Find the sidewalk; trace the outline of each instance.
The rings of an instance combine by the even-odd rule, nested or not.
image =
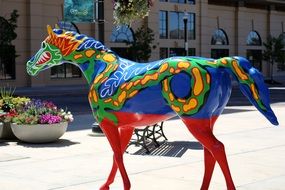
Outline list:
[[[105,137],[92,137],[90,128],[85,130],[67,132],[59,141],[51,144],[29,144],[17,142],[0,141],[0,190],[97,190],[104,182],[110,170],[112,162],[112,153],[109,145]],[[229,163],[235,184],[239,190],[279,190],[284,189],[285,185],[285,103],[273,103],[273,108],[279,120],[280,126],[274,127],[258,112],[251,106],[233,106],[227,108],[227,112],[220,117],[216,124],[215,135],[225,144]],[[140,147],[129,147],[130,154],[124,154],[126,168],[134,190],[156,190],[160,189],[173,190],[199,189],[203,179],[203,153],[201,145],[196,141],[179,120],[165,121],[165,133],[169,140],[167,144],[163,145],[153,155],[143,155],[139,153]],[[226,189],[225,182],[219,167],[215,168],[210,189],[215,190]],[[123,190],[122,179],[118,176],[110,189],[117,190]],[[78,117],[89,117],[86,115],[79,115]],[[82,122],[87,118],[79,118]]]

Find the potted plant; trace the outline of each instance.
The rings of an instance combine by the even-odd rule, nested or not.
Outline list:
[[[43,143],[52,142],[60,138],[66,131],[69,122],[73,122],[73,116],[71,113],[57,107],[54,103],[47,101],[38,100],[32,99],[24,105],[17,107],[14,111],[16,112],[12,115],[7,115],[5,120],[11,122],[11,127],[14,134],[17,138],[25,142],[36,143]]]
[[[6,117],[11,117],[14,115],[15,111],[18,107],[21,107],[27,103],[30,99],[26,97],[15,97],[13,96],[14,90],[15,89],[2,87],[0,93],[0,139],[16,139],[16,138],[11,129],[10,123],[7,119],[6,121]]]

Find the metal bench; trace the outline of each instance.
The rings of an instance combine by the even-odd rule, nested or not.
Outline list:
[[[157,141],[161,138],[164,138],[163,142],[168,140],[165,135],[163,131],[163,122],[159,123],[149,126],[147,126],[143,128],[137,128],[134,130],[134,134],[135,138],[134,139],[133,137],[128,145],[128,148],[130,145],[141,146],[145,149],[148,154],[150,153],[148,146],[154,145],[155,147],[159,147],[160,145],[159,141]]]

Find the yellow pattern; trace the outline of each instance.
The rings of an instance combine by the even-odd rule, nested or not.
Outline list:
[[[95,51],[93,50],[87,50],[86,52],[85,50],[85,55],[89,58],[93,56],[95,53]]]
[[[107,53],[107,55],[106,53],[103,57],[103,60],[110,63],[110,62],[114,62],[116,59],[114,55],[112,54]]]
[[[188,104],[183,105],[183,109],[186,113],[187,112],[191,110],[195,109],[198,103],[198,102],[195,98],[191,98],[188,103]]]
[[[232,65],[234,70],[240,79],[244,80],[248,80],[248,76],[243,72],[242,68],[239,67],[238,63],[234,60],[233,62],[232,60]]]
[[[196,67],[195,66],[192,70],[192,74],[193,74],[195,81],[194,79],[194,83],[193,92],[196,97],[197,96],[202,92],[204,87],[203,82],[203,80],[200,72],[198,68]]]

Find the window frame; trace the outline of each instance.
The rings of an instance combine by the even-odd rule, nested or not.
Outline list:
[[[160,10],[159,13],[159,38],[162,39],[168,39],[168,26],[169,28],[168,23],[168,11]],[[165,13],[166,14],[162,16],[166,18],[163,18],[161,20],[161,13]],[[165,36],[161,34],[164,34],[163,31],[165,32]],[[164,24],[165,26],[165,27],[163,26]]]
[[[251,30],[247,36],[246,41],[246,45],[249,46],[262,46],[262,40],[258,32],[254,30],[252,30],[252,32]],[[254,40],[252,39],[257,39],[258,42],[257,43],[253,43],[257,41]],[[254,35],[253,35],[254,33],[257,38],[255,38],[253,37]]]
[[[168,24],[169,39],[184,39],[184,25],[183,18],[185,15],[185,13],[183,12],[173,11],[169,11],[168,18],[169,16],[169,26]],[[187,39],[190,40],[195,40],[196,38],[196,25],[195,27],[196,21],[196,14],[192,12],[187,12],[188,17],[187,22]],[[172,19],[173,21],[173,24],[178,25],[174,27],[173,30],[175,33],[171,35],[172,23]],[[173,17],[171,17],[175,15],[176,18],[173,19]],[[176,33],[175,29],[176,31],[177,29],[177,35]],[[177,27],[176,29],[174,28]],[[192,36],[191,34],[192,32]]]
[[[229,45],[229,42],[227,33],[221,28],[219,28],[215,30],[212,35],[211,40],[211,45],[222,45],[226,46]],[[219,44],[217,44],[217,40],[219,37],[220,39],[221,35],[219,34],[223,34],[224,39],[221,40],[226,42],[225,43]],[[215,40],[215,38],[213,37],[217,36],[218,36]],[[216,42],[214,44],[214,39],[215,41],[216,39]]]

